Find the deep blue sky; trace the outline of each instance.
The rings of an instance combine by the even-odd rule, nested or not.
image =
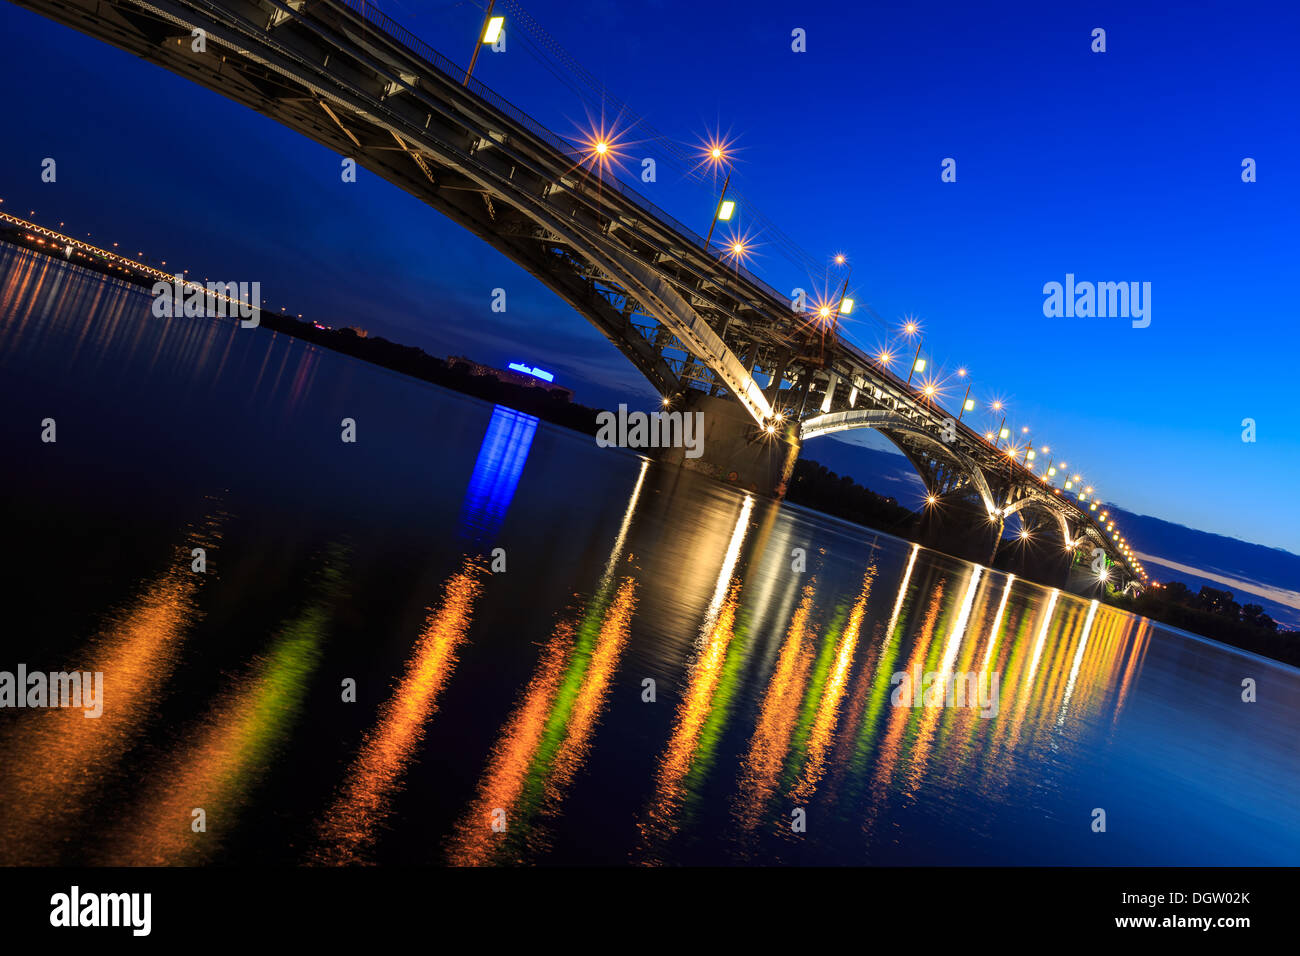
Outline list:
[[[855,294],[893,325],[907,312],[920,317],[933,363],[971,368],[977,397],[1004,397],[1017,430],[1023,423],[1085,473],[1106,500],[1192,526],[1300,552],[1300,521],[1293,492],[1300,456],[1296,379],[1300,143],[1295,110],[1300,94],[1295,48],[1300,19],[1295,6],[1076,4],[978,4],[804,5],[785,2],[635,3],[528,0],[527,10],[596,77],[667,136],[692,144],[719,127],[740,147],[735,186],[815,257],[850,254]],[[0,182],[5,209],[57,223],[223,280],[260,280],[268,302],[334,325],[355,324],[439,354],[466,353],[495,365],[518,359],[549,367],[588,404],[646,403],[649,386],[597,333],[524,272],[407,195],[361,170],[358,184],[340,183],[339,157],[206,90],[10,4],[2,4],[0,28],[9,40],[0,73],[8,94]],[[563,135],[584,127],[589,110],[508,33],[506,53],[481,55],[476,75]],[[1082,280],[1152,282],[1152,326],[1134,330],[1127,319],[1044,318],[1042,286],[1070,272]],[[476,4],[390,0],[384,9],[453,60],[467,61],[482,12]],[[713,208],[711,193],[669,170],[655,143],[628,146],[633,176],[643,155],[661,159],[659,182],[641,187],[651,199],[703,232]],[[811,281],[758,232],[755,270],[781,290]],[[851,335],[868,348],[882,337],[871,322],[858,321]],[[508,289],[508,313],[488,310],[493,287]],[[43,157],[58,160],[58,183],[39,182]],[[957,183],[940,183],[942,158],[957,159]],[[1107,53],[1089,51],[1093,27],[1107,29]],[[1240,162],[1256,158],[1259,182],[1242,184]],[[792,28],[807,30],[808,52],[790,51]],[[1240,441],[1245,417],[1257,420],[1257,443]]]

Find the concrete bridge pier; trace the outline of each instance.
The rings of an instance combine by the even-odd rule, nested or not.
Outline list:
[[[689,449],[681,447],[662,448],[657,455],[660,461],[700,473],[753,493],[783,498],[801,447],[798,423],[790,420],[779,426],[770,434],[761,428],[740,404],[727,396],[711,396],[697,390],[687,390],[684,395],[675,396],[669,411],[679,411],[697,416],[700,455],[694,458],[686,456]]]

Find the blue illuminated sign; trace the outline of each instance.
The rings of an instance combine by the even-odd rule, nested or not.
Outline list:
[[[554,382],[554,375],[537,367],[531,367],[522,363],[509,363],[508,368],[515,371],[534,376],[549,382]]]

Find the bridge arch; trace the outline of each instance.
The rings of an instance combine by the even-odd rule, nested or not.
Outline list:
[[[1030,489],[1019,499],[1002,510],[1005,518],[1020,512],[1037,515],[1056,525],[1060,531],[1062,543],[1067,544],[1074,540],[1067,515],[1059,500],[1054,496],[1043,493],[1036,489]]]
[[[988,512],[992,514],[998,512],[998,506],[983,470],[972,458],[915,422],[894,411],[886,409],[855,409],[846,411],[828,413],[805,420],[800,429],[801,441],[842,431],[864,428],[872,428],[879,432],[900,450],[918,472],[923,474],[913,453],[897,436],[903,436],[922,445],[957,466],[970,481]]]

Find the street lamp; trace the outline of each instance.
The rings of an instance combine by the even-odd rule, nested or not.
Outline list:
[[[504,17],[492,16],[495,0],[489,0],[488,6],[480,33],[480,42],[475,46],[463,85],[468,86],[480,50],[483,45],[490,45],[496,43],[500,37],[504,26]]]
[[[728,199],[727,195],[732,167],[728,153],[729,143],[718,136],[709,139],[705,145],[704,157],[700,165],[707,165],[713,168],[716,182],[716,171],[719,166],[726,166],[726,173],[722,189],[710,228],[706,237],[705,248],[709,247],[713,230],[719,221],[725,222],[730,221],[736,210],[736,203]]]
[[[927,364],[926,360],[920,357],[920,352],[922,345],[922,341],[918,341],[917,350],[908,376],[907,383],[909,386],[914,374],[918,372],[924,372]]]
[[[973,411],[976,405],[976,401],[970,398],[970,392],[973,384],[969,382],[959,410],[958,421],[961,421],[963,415],[968,411]],[[967,371],[963,368],[958,371],[959,377],[965,377]]]

